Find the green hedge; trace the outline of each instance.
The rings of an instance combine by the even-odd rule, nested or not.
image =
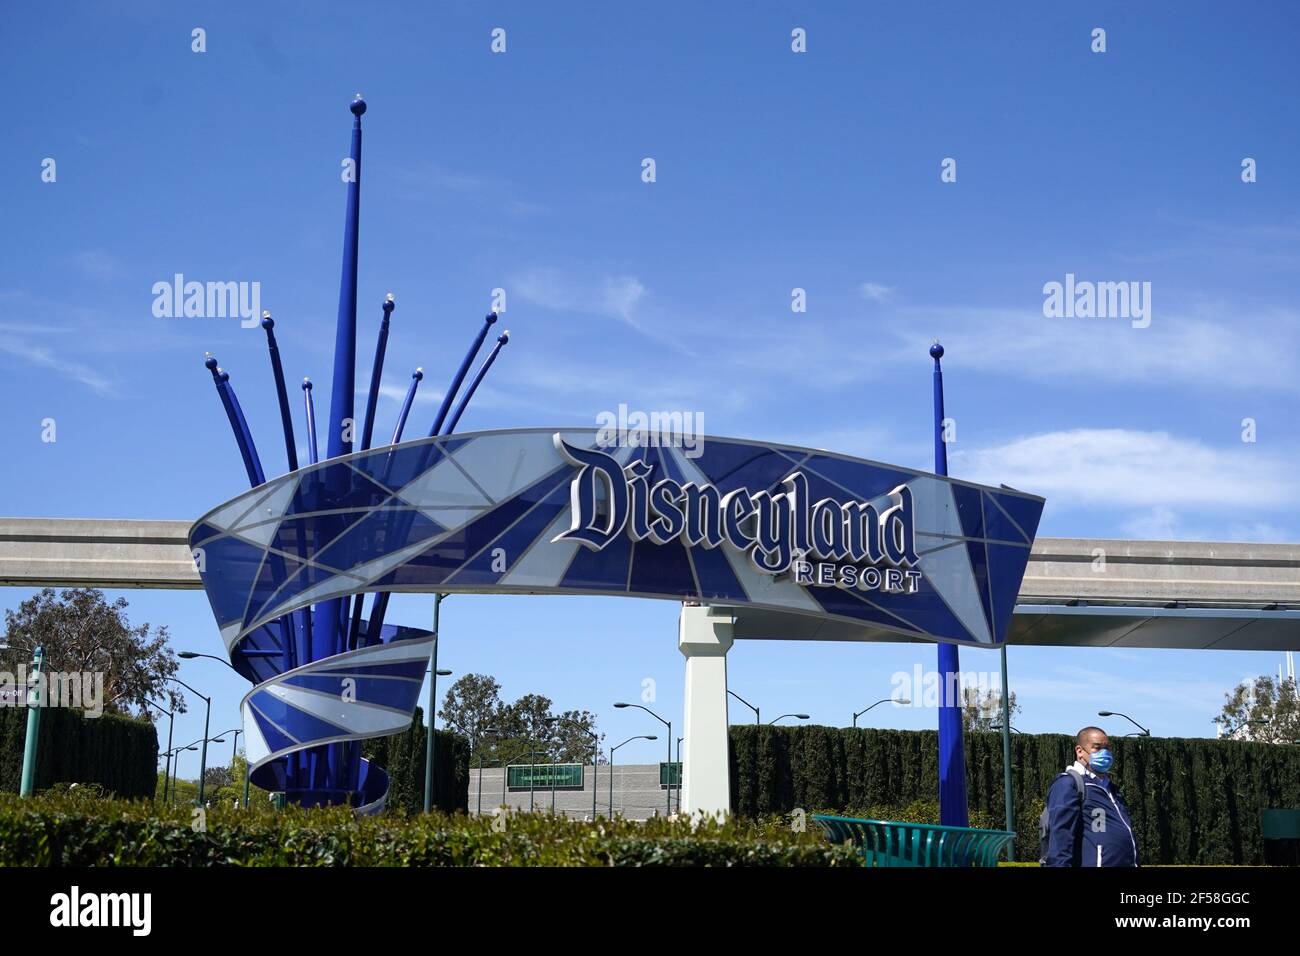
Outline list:
[[[427,731],[423,723],[422,709],[417,708],[410,727],[403,733],[363,741],[363,755],[390,774],[390,789],[386,806],[414,813],[422,812],[423,808]],[[434,748],[435,771],[433,805],[445,813],[468,810],[469,760],[469,741],[464,737],[442,729],[435,733]]]
[[[155,787],[158,746],[155,727],[151,722],[107,714],[89,720],[72,709],[51,707],[42,711],[40,723],[40,743],[34,784],[36,789],[45,789],[57,783],[93,783],[123,797],[152,797]],[[28,713],[26,708],[0,708],[0,791],[19,792]]]
[[[694,829],[685,821],[654,820],[644,823],[600,820],[593,824],[542,814],[518,814],[505,820],[436,814],[408,816],[401,812],[361,818],[346,809],[275,811],[257,804],[245,811],[213,806],[200,822],[191,808],[166,808],[142,801],[95,800],[74,795],[40,796],[26,801],[0,794],[0,866],[502,866],[858,866],[861,859],[852,848],[829,845],[818,833],[792,833],[784,821],[710,823]]]
[[[1147,864],[1263,864],[1260,811],[1271,808],[1300,808],[1300,747],[1208,739],[1162,738],[1111,738],[1116,760],[1113,775],[1131,810],[1142,859]],[[870,815],[885,807],[936,806],[938,771],[937,734],[932,731],[900,731],[809,726],[783,727],[740,725],[731,727],[732,810],[748,816],[787,812],[797,807]],[[1037,819],[1050,782],[1074,758],[1072,735],[1012,735],[1012,775],[1019,859],[1037,855]],[[998,733],[978,732],[966,734],[967,787],[973,823],[1001,828],[1004,824],[1002,744]]]

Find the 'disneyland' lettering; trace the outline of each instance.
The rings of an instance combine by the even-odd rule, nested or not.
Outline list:
[[[722,494],[716,487],[663,478],[651,485],[652,466],[639,459],[621,467],[615,458],[600,451],[572,446],[557,433],[553,438],[558,452],[578,469],[571,482],[571,526],[552,540],[570,540],[592,550],[601,550],[620,535],[661,544],[680,539],[689,546],[716,547],[724,542],[744,553],[758,570],[775,575],[788,571],[796,560],[867,563],[905,569],[917,564],[912,492],[904,483],[887,493],[888,505],[881,508],[861,501],[838,502],[827,497],[810,504],[807,477],[797,470],[782,480],[779,491],[734,489]]]

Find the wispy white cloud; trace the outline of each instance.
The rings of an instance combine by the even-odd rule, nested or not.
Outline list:
[[[1132,538],[1144,540],[1195,540],[1202,536],[1196,532],[1188,533],[1180,517],[1173,509],[1160,505],[1145,512],[1140,513],[1128,519],[1123,526],[1125,533]]]
[[[115,395],[116,391],[114,384],[106,377],[91,367],[74,360],[66,359],[50,348],[12,337],[0,338],[0,352],[13,356],[31,366],[52,370],[58,374],[83,384],[95,391],[105,395]]]
[[[401,404],[405,399],[409,386],[402,386],[381,384],[378,390],[379,398],[389,400]],[[441,391],[426,389],[422,381],[420,389],[418,389],[412,404],[433,404],[441,401],[443,393]],[[364,388],[357,388],[354,393],[358,396],[366,396],[369,392]]]
[[[693,357],[695,353],[684,344],[683,338],[670,333],[660,314],[649,318],[642,313],[650,292],[636,275],[609,275],[598,278],[578,278],[552,269],[544,268],[525,271],[510,278],[508,291],[526,303],[552,312],[563,312],[617,319],[646,338],[685,356]]]
[[[1022,437],[998,446],[973,450],[953,449],[951,456],[964,477],[991,484],[1005,483],[1053,498],[1055,504],[1164,509],[1154,511],[1143,520],[1148,531],[1169,527],[1176,507],[1204,507],[1219,510],[1231,499],[1235,509],[1276,507],[1300,500],[1300,490],[1294,481],[1294,463],[1263,451],[1255,444],[1220,447],[1158,431],[1083,428]]]
[[[1207,722],[1221,707],[1224,692],[1229,689],[1227,680],[1223,684],[1160,671],[1158,677],[1126,676],[1123,669],[1097,669],[1069,665],[1055,668],[1047,675],[1042,676],[1022,673],[1013,679],[1012,686],[1022,706],[1030,707],[1039,701],[1050,701],[1054,703],[1077,702],[1084,704],[1094,711],[1097,700],[1121,701],[1147,705],[1154,709],[1205,712]],[[1110,652],[1095,648],[1090,653],[1102,655]],[[1115,728],[1112,733],[1126,733]]]
[[[865,282],[860,285],[859,290],[861,297],[869,301],[880,302],[890,298],[896,291],[894,287],[872,282]]]
[[[540,203],[517,197],[518,188],[507,180],[484,176],[478,173],[456,170],[433,162],[401,167],[394,171],[393,176],[400,198],[411,201],[432,201],[451,196],[488,205],[496,212],[504,211],[512,215],[522,217],[539,215],[548,211],[548,207]]]
[[[82,273],[91,278],[99,280],[109,280],[117,278],[125,273],[119,260],[109,253],[102,250],[85,250],[76,254],[73,258],[74,263]]]
[[[1236,542],[1280,542],[1288,539],[1289,533],[1273,523],[1262,521],[1209,526],[1199,519],[1203,514],[1196,511],[1190,521],[1186,514],[1162,505],[1135,514],[1123,522],[1122,529],[1127,536],[1142,540],[1180,541],[1203,541],[1219,537]]]
[[[635,327],[634,312],[645,295],[647,290],[637,277],[625,275],[607,276],[594,281],[578,280],[565,276],[553,269],[534,269],[512,277],[510,290],[527,303],[552,311],[567,311],[618,318]]]
[[[939,335],[952,356],[959,356],[963,366],[1034,381],[1084,380],[1091,383],[1178,384],[1202,387],[1209,381],[1220,387],[1300,392],[1300,378],[1282,357],[1300,352],[1300,312],[1281,308],[1245,314],[1216,310],[1215,316],[1162,310],[1157,289],[1150,328],[1136,329],[1125,319],[1045,318],[1039,309],[960,309],[902,310],[896,328],[903,345],[900,354],[915,355]]]

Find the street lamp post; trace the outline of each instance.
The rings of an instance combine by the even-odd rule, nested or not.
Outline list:
[[[743,704],[755,712],[755,724],[761,724],[760,711],[757,706],[751,704],[732,690],[728,689],[727,693],[735,698]]]
[[[506,802],[506,798],[508,782],[508,771],[510,762],[519,757],[526,756],[533,757],[546,752],[539,750],[530,750],[528,751],[522,751],[514,755],[503,763],[503,777],[502,800],[503,806]],[[530,763],[530,811],[532,808],[532,769],[534,765]]]
[[[592,730],[572,718],[562,717],[555,717],[547,718],[546,723],[551,724],[559,722],[566,722],[572,724],[591,736],[593,744],[593,763],[592,786],[593,793],[592,812],[592,821],[595,822],[597,811],[596,795],[597,783],[597,771],[599,751],[599,736]],[[554,787],[553,789],[553,810],[554,808]]]
[[[233,733],[232,744],[232,756],[231,769],[233,770],[234,761],[237,754],[237,745],[238,737],[243,731],[239,728],[225,731],[220,733],[218,737],[223,737],[227,734]]]
[[[42,709],[46,702],[40,695],[42,666],[44,659],[43,646],[37,646],[34,651],[31,679],[37,690],[28,689],[27,696],[28,709],[20,785],[20,796],[24,798],[30,797],[34,791],[39,740],[39,726]]]
[[[684,774],[681,762],[681,744],[684,738],[682,737],[677,737],[677,764],[679,768],[679,780],[677,788],[678,793],[677,800],[677,808],[679,815],[681,811],[681,794],[684,783]],[[670,782],[671,780],[671,769],[670,771]]]
[[[224,737],[219,736],[214,738],[204,738],[194,741],[190,744],[176,749],[177,756],[174,765],[175,775],[173,781],[172,793],[174,798],[176,790],[175,783],[178,779],[179,761],[179,752],[198,749],[198,744],[203,743],[202,753],[206,754],[206,746],[207,742],[224,743]],[[198,805],[203,806],[203,781],[202,777],[205,772],[205,765],[202,766],[199,782],[200,787]]]
[[[180,651],[176,655],[183,659],[207,658],[223,664],[238,673],[240,672],[228,661],[214,655],[190,651]],[[280,651],[250,649],[239,652],[245,657],[267,657],[280,656]],[[244,779],[243,805],[246,809],[249,803],[250,781],[250,768],[246,759]]]
[[[893,698],[886,698],[876,702],[860,711],[853,714],[852,725],[856,730],[857,724],[856,722],[859,717],[875,707],[888,702]],[[902,698],[896,702],[900,706],[908,706],[912,702],[907,698]]]
[[[475,735],[472,742],[473,749],[478,758],[478,782],[477,805],[477,815],[481,816],[482,781],[483,767],[483,757],[481,749],[478,744],[480,737],[484,734],[500,735],[500,730],[496,728],[481,728]]]
[[[616,702],[613,707],[620,709],[631,707],[642,709],[665,725],[668,731],[667,745],[669,750],[667,754],[669,767],[671,767],[672,759],[672,723],[642,705],[623,702]],[[672,815],[672,789],[669,785],[666,789],[666,815]]]
[[[243,807],[247,808],[248,788],[248,762],[245,758],[244,793]],[[237,747],[237,739],[240,733],[243,733],[242,729],[235,730],[234,743],[232,746],[232,768],[236,757]]]
[[[1141,731],[1140,736],[1151,736],[1150,730],[1144,727],[1127,715],[1119,712],[1105,710],[1098,712],[1098,716],[1106,717],[1113,716],[1120,716],[1127,720]]]
[[[1011,720],[1008,678],[1007,647],[1004,642],[1000,649],[1001,688],[1000,692],[1001,716],[1002,725],[1006,728],[1001,735],[1003,758],[1004,808],[1006,830],[1014,833],[1014,800],[1012,788],[1012,778],[1011,735],[1009,731],[1014,730]],[[1008,846],[1008,862],[1014,862],[1016,858],[1015,840],[1013,837]]]
[[[1000,723],[992,724],[989,729],[999,731],[1003,729],[1004,725]],[[1010,732],[1018,734],[1022,734],[1023,732],[1011,725],[1010,726]]]
[[[436,778],[435,745],[435,730],[434,721],[436,716],[433,710],[434,702],[434,691],[437,676],[450,676],[453,671],[446,669],[432,669],[430,676],[430,711],[428,737],[426,744],[425,812],[429,812],[432,805],[432,796]]]
[[[429,723],[428,738],[426,742],[426,754],[424,812],[428,813],[431,809],[432,793],[434,778],[434,733],[435,729],[436,685],[437,675],[448,676],[452,673],[448,670],[439,671],[437,664],[440,617],[440,605],[445,595],[438,593],[435,598],[433,629],[433,639],[430,668],[430,683],[428,703]]]
[[[179,764],[179,753],[185,751],[193,751],[199,749],[194,744],[187,747],[176,748],[168,752],[169,762],[173,769],[173,778],[170,789],[171,798],[170,802],[174,804],[174,799],[176,791],[175,783],[178,778]],[[165,793],[169,790],[165,781]]]
[[[206,705],[204,737],[201,758],[201,771],[199,779],[199,789],[198,800],[200,805],[204,803],[205,787],[206,762],[207,744],[209,739],[210,727],[211,698],[202,694],[179,678],[167,677],[165,680],[177,683],[193,692],[203,699]]]
[[[174,727],[174,711],[167,709],[147,698],[144,698],[144,702],[154,707],[169,717],[169,729],[167,745],[168,750],[167,755],[167,761],[165,768],[164,789],[163,800],[164,806],[167,802],[168,786],[170,776],[172,739]]]
[[[791,713],[782,715],[772,721],[770,721],[768,725],[775,725],[778,721],[787,717],[791,717],[802,720],[810,719],[810,715],[803,713]]]
[[[617,749],[635,740],[643,739],[653,741],[657,739],[657,735],[639,735],[630,738],[610,749],[610,761],[609,768],[610,772],[609,781],[609,819],[613,821],[614,810],[613,783],[614,755]]]

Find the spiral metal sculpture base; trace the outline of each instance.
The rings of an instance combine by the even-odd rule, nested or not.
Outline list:
[[[388,773],[360,757],[357,788],[329,787],[326,744],[354,743],[362,739],[402,732],[411,724],[433,642],[432,631],[386,625],[380,642],[302,665],[256,684],[241,701],[251,781],[260,788],[286,793],[286,800],[306,806],[349,804],[365,814],[383,809],[388,791]],[[321,781],[308,786],[294,785],[290,770],[290,755],[304,756],[308,781]]]

